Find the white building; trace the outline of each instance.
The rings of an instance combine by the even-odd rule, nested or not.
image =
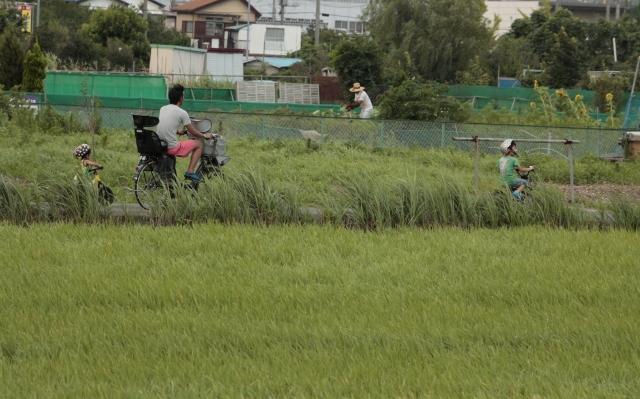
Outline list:
[[[137,11],[142,12],[144,5],[144,0],[77,0],[76,3],[90,8],[91,9],[107,9],[111,6],[122,6],[134,9]],[[157,0],[147,0],[147,14],[165,14],[168,10],[163,3]]]
[[[302,27],[291,25],[274,25],[258,23],[259,24],[251,24],[248,29],[249,33],[249,54],[253,55],[268,56],[285,56],[289,53],[299,50],[301,46]],[[231,37],[231,42],[235,44],[235,48],[242,49],[247,49],[247,25],[244,24],[226,28],[226,41],[228,44]]]

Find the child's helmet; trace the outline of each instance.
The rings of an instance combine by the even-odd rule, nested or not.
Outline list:
[[[91,149],[89,145],[87,144],[80,144],[74,151],[74,157],[83,159],[91,153]]]
[[[515,141],[512,139],[506,139],[501,143],[500,148],[501,152],[505,155],[507,155],[511,149],[512,146],[515,145]]]

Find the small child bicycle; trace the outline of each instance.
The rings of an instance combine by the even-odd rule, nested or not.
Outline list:
[[[102,183],[98,171],[103,169],[103,166],[91,160],[91,147],[87,144],[80,144],[74,151],[74,157],[81,160],[81,165],[84,170],[83,175],[87,180],[90,178],[90,174],[94,176],[90,183],[93,185],[98,187],[98,200],[101,205],[106,205],[114,203],[114,196],[113,191]]]

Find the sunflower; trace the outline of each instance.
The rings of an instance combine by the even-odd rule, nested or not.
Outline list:
[[[579,94],[578,93],[575,97],[575,101],[578,102],[582,101],[583,100],[583,96]]]
[[[530,106],[533,107],[537,106],[536,105],[535,102],[530,102]]]
[[[606,100],[608,101],[612,101],[613,99],[613,95],[611,93],[607,93],[606,96]]]
[[[564,97],[565,95],[564,91],[562,90],[556,90],[556,95],[557,93],[560,97]]]

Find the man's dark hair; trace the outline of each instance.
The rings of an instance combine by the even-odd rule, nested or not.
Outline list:
[[[179,84],[175,84],[169,91],[168,96],[171,105],[172,104],[177,105],[181,98],[183,97],[184,93],[184,88],[183,86]]]

